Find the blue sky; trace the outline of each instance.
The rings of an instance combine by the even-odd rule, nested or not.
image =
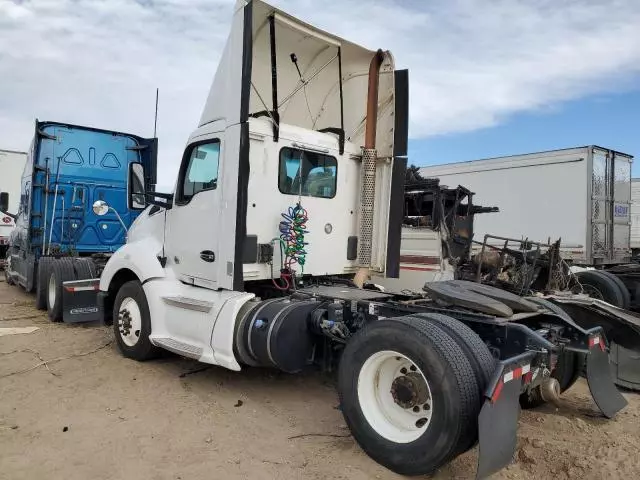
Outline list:
[[[558,104],[545,109],[511,115],[496,126],[467,132],[437,135],[424,139],[414,139],[410,142],[409,163],[421,166],[477,159],[594,144],[624,152],[635,156],[633,175],[640,178],[640,89],[618,93],[590,95],[582,99]]]
[[[325,30],[372,49],[390,49],[398,67],[410,69],[410,132],[411,160],[419,165],[598,143],[640,156],[638,135],[640,103],[640,0],[367,0],[365,9],[362,0],[323,0],[319,9],[317,0],[271,0],[286,11]],[[0,0],[0,119],[0,149],[26,150],[33,134],[34,119],[60,121],[151,136],[153,129],[153,115],[156,87],[160,88],[159,135],[159,188],[171,191],[185,143],[198,122],[229,28],[235,0]],[[640,159],[634,171],[640,177]]]

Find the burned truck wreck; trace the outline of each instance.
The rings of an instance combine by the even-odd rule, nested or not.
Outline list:
[[[636,390],[640,389],[640,365],[632,360],[640,350],[640,318],[637,314],[608,302],[591,285],[592,271],[573,273],[570,264],[561,256],[561,239],[538,242],[526,238],[516,239],[487,234],[480,241],[474,238],[474,215],[499,212],[499,207],[484,207],[473,204],[473,193],[463,186],[453,188],[441,185],[438,179],[422,178],[415,167],[408,167],[405,188],[405,236],[409,236],[412,229],[430,229],[438,233],[437,239],[441,244],[440,270],[449,274],[444,276],[445,282],[404,284],[402,288],[414,291],[424,291],[441,302],[472,308],[485,308],[491,287],[538,302],[585,330],[600,326],[611,343],[611,370],[615,383],[623,387]],[[565,391],[578,377],[585,358],[576,357],[564,360],[556,376],[560,381],[560,390]],[[457,290],[461,280],[474,294],[462,297]],[[523,398],[522,405],[533,406],[542,402],[539,395],[532,401]],[[476,284],[473,288],[466,282],[472,282]],[[599,272],[600,277],[608,272]]]

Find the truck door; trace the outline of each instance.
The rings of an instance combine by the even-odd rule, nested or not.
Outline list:
[[[220,135],[191,144],[186,150],[180,169],[176,188],[173,208],[167,212],[167,222],[165,238],[167,265],[172,267],[181,281],[191,284],[214,289],[218,288],[218,276],[220,260],[218,248],[219,238],[225,232],[220,232],[218,228],[221,205],[221,186],[218,181],[222,144]]]
[[[592,222],[591,246],[594,263],[619,263],[630,260],[630,223],[631,179],[631,158],[607,149],[593,148],[592,153],[592,182],[591,186],[592,206],[591,210]]]
[[[630,261],[631,257],[630,244],[631,218],[631,159],[615,152],[610,152],[613,165],[612,169],[613,173],[612,183],[613,187],[612,204],[613,211],[612,238],[612,258],[616,263]]]

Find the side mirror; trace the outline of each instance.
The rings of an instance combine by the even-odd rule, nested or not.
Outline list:
[[[103,200],[98,200],[93,203],[93,204],[92,208],[94,213],[98,216],[103,216],[107,214],[109,210],[109,205]]]
[[[130,167],[128,187],[128,205],[130,209],[140,210],[146,207],[144,172],[144,166],[140,163],[131,163]]]
[[[9,193],[7,192],[0,192],[0,211],[5,212],[3,213],[8,213],[9,203]]]

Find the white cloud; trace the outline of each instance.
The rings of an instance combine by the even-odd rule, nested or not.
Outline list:
[[[394,52],[398,66],[411,68],[411,136],[416,137],[475,129],[497,124],[511,113],[535,109],[590,94],[627,86],[640,69],[640,2],[633,0],[493,0],[384,1],[324,0],[320,9],[317,0],[283,0],[274,2],[294,14],[325,29],[372,48],[388,48]],[[152,134],[155,87],[160,87],[159,135],[160,139],[160,184],[170,189],[184,144],[197,122],[228,30],[233,1],[215,0],[44,0],[22,1],[0,0],[0,148],[27,149],[35,118],[66,121],[146,135]]]

